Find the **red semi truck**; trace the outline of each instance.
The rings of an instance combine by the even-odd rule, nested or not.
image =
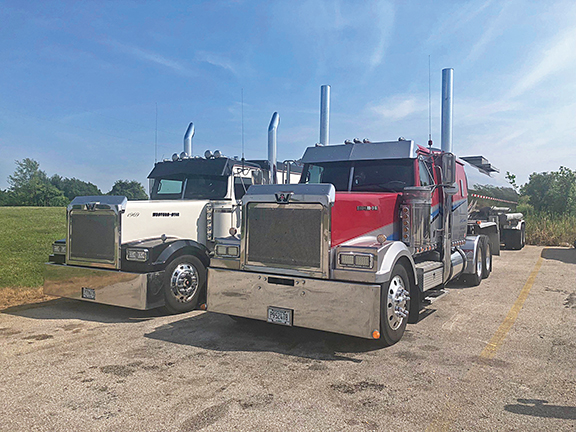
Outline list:
[[[389,345],[400,341],[408,322],[417,322],[422,301],[430,291],[462,276],[475,286],[489,275],[492,267],[492,245],[487,235],[468,233],[467,195],[468,189],[464,165],[451,151],[452,69],[444,69],[443,74],[443,94],[442,149],[417,147],[413,141],[401,139],[387,142],[349,141],[341,145],[317,145],[307,149],[302,159],[303,173],[299,184],[251,186],[242,201],[242,235],[217,239],[208,274],[207,307],[209,311],[285,325],[303,327],[380,340]]]

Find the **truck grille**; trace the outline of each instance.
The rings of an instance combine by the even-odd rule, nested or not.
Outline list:
[[[69,214],[69,252],[68,262],[77,264],[94,265],[105,265],[116,267],[117,261],[117,224],[118,216],[112,211],[104,210],[96,211],[72,210]]]
[[[315,270],[322,270],[322,247],[323,231],[322,226],[323,206],[315,204],[283,204],[261,203],[249,203],[247,207],[246,236],[246,264],[269,267]]]

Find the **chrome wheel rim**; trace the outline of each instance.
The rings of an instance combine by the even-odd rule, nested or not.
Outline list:
[[[485,266],[485,268],[488,270],[486,271],[490,271],[491,267],[491,251],[489,247],[486,253]]]
[[[482,272],[483,274],[482,267],[482,261],[481,257],[478,257],[476,265],[476,272],[478,277],[481,278],[482,278]]]
[[[198,284],[199,278],[197,269],[192,265],[188,263],[181,263],[176,267],[172,273],[170,281],[170,290],[173,295],[179,302],[184,303],[190,302],[198,288]]]
[[[405,288],[405,282],[398,274],[392,278],[388,287],[386,310],[387,325],[393,330],[397,330],[402,324],[403,320],[408,317],[408,313],[407,304],[410,299],[409,293]]]

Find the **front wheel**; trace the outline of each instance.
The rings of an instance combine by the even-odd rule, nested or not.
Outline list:
[[[198,258],[192,255],[184,255],[173,260],[166,269],[164,283],[163,282],[165,302],[165,309],[170,313],[181,313],[191,311],[197,307],[200,294],[201,291],[205,289],[206,281],[206,268]]]
[[[394,344],[402,338],[408,321],[408,316],[410,308],[410,298],[409,294],[410,288],[410,281],[404,267],[400,265],[396,265],[392,273],[390,281],[382,286],[381,297],[381,336],[384,343],[389,346]]]

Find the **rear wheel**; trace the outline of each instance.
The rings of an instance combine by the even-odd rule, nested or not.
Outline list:
[[[407,324],[410,307],[410,298],[409,294],[410,286],[410,280],[404,267],[400,265],[396,265],[393,270],[390,281],[382,286],[381,297],[381,333],[382,341],[387,345],[393,345],[401,339],[405,330]]]
[[[466,275],[466,280],[470,286],[478,286],[482,280],[483,274],[483,270],[484,264],[483,266],[484,249],[479,242],[477,251],[475,255],[474,266],[474,273]]]
[[[168,266],[165,272],[164,286],[165,308],[169,313],[181,313],[191,311],[197,307],[200,294],[201,291],[205,289],[206,281],[206,268],[198,258],[192,255],[184,255],[173,260]]]
[[[483,260],[482,273],[482,278],[487,278],[490,274],[492,270],[492,250],[491,245],[489,241],[487,241],[486,246],[484,250]]]

